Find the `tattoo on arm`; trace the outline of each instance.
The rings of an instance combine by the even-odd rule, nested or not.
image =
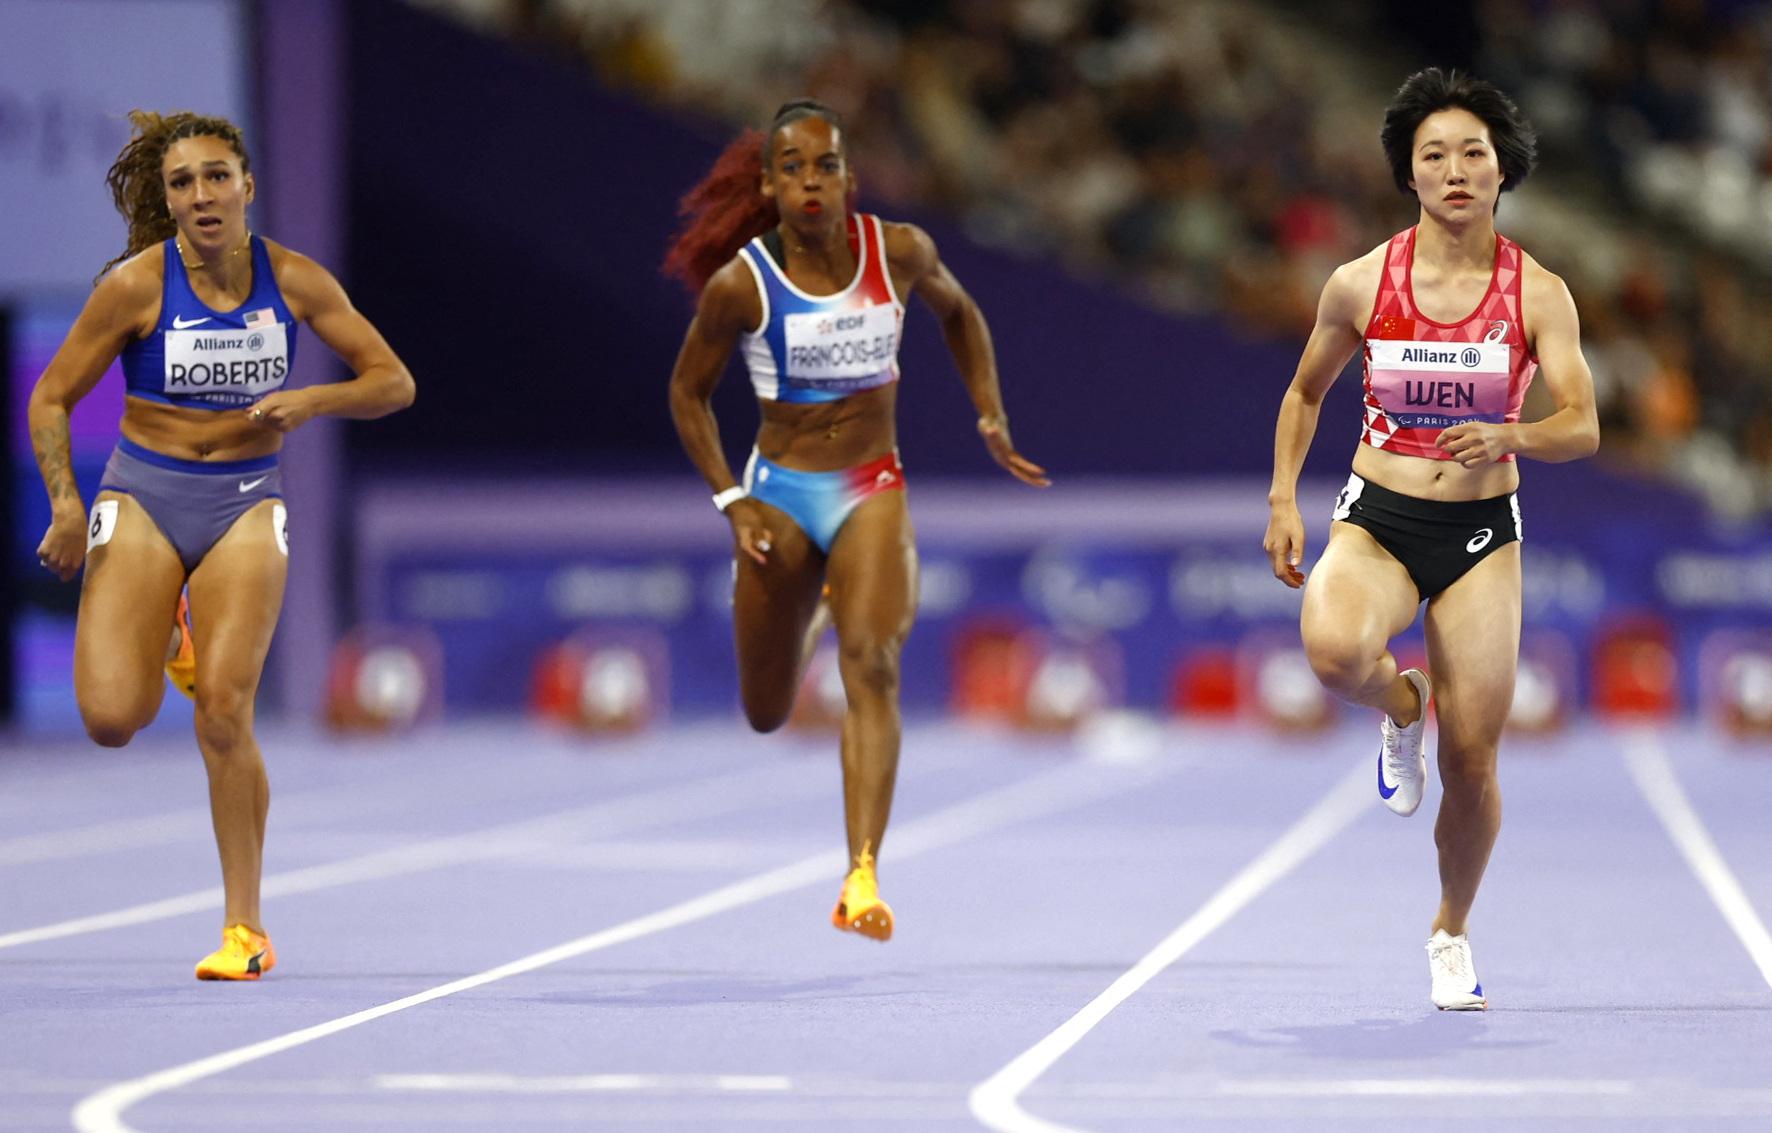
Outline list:
[[[71,467],[71,444],[68,418],[64,414],[47,425],[33,431],[32,438],[35,455],[51,501],[78,498],[78,489]]]

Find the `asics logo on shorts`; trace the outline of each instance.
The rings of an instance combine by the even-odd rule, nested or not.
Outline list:
[[[1483,528],[1466,545],[1466,552],[1475,553],[1483,549],[1491,540],[1493,536],[1493,528]]]

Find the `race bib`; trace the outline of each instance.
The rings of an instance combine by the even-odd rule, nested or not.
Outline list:
[[[289,371],[287,329],[282,323],[270,322],[254,328],[237,330],[171,329],[164,331],[165,362],[163,392],[170,397],[196,397],[215,404],[248,405],[283,386]]]
[[[1507,342],[1449,343],[1368,339],[1370,388],[1387,416],[1401,429],[1442,429],[1470,421],[1504,422],[1510,396],[1511,346]]]
[[[278,548],[287,559],[289,552],[287,526],[287,509],[282,503],[273,504],[272,517],[272,522],[274,534]]]
[[[88,527],[87,553],[109,542],[115,534],[118,519],[119,501],[115,499],[98,501],[91,510]]]
[[[787,379],[816,381],[821,383],[872,378],[890,369],[896,356],[899,325],[897,310],[889,303],[847,312],[813,312],[784,315]]]

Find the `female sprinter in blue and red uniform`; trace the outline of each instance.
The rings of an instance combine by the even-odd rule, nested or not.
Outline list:
[[[415,385],[403,364],[326,270],[306,257],[248,232],[246,211],[256,191],[240,130],[226,119],[137,111],[130,116],[136,131],[109,172],[109,184],[129,227],[127,250],[107,268],[30,397],[28,415],[34,449],[52,506],[52,520],[38,551],[41,565],[67,581],[84,567],[74,651],[76,696],[87,731],[101,745],[118,748],[156,717],[164,692],[162,663],[180,691],[194,698],[196,737],[205,763],[225,893],[223,947],[197,963],[198,978],[257,980],[276,960],[260,916],[259,891],[270,788],[253,732],[254,700],[282,601],[289,551],[278,461],[283,435],[319,414],[372,419],[411,404]],[[119,439],[88,517],[69,464],[69,415],[121,354],[127,392]],[[285,389],[301,321],[352,368],[356,379],[296,390]]]
[[[1517,456],[1559,463],[1590,456],[1599,442],[1591,375],[1582,354],[1576,308],[1565,284],[1495,230],[1498,195],[1519,185],[1534,167],[1535,135],[1510,98],[1486,82],[1432,67],[1408,78],[1387,110],[1380,138],[1396,185],[1420,204],[1417,224],[1335,271],[1323,290],[1316,324],[1279,412],[1265,549],[1278,579],[1305,590],[1301,629],[1307,655],[1322,684],[1347,701],[1383,710],[1377,781],[1386,806],[1407,817],[1421,802],[1426,774],[1423,734],[1430,694],[1437,706],[1443,796],[1436,827],[1442,895],[1428,944],[1432,1002],[1441,1010],[1482,1010],[1488,1005],[1472,963],[1466,923],[1500,826],[1497,750],[1514,691],[1522,607]],[[1306,584],[1301,568],[1305,534],[1294,491],[1324,394],[1357,348],[1364,361],[1365,416],[1351,475],[1335,505],[1329,543]],[[1400,672],[1387,643],[1412,623],[1423,600],[1430,677],[1416,668]],[[1526,389],[1540,369],[1557,408],[1540,422],[1519,422]]]
[[[784,104],[764,136],[747,130],[683,202],[689,222],[668,253],[664,270],[684,281],[699,299],[670,381],[670,406],[682,444],[732,525],[736,545],[735,630],[744,711],[753,729],[772,732],[787,720],[811,649],[807,631],[827,585],[847,704],[841,744],[847,840],[852,865],[832,917],[836,927],[886,941],[893,929],[892,910],[879,898],[874,864],[887,824],[900,750],[899,656],[917,605],[917,562],[896,446],[897,350],[907,295],[917,292],[938,317],[978,416],[977,427],[992,457],[1020,481],[1045,487],[1044,471],[1018,454],[1010,440],[989,332],[979,308],[940,261],[931,239],[919,228],[849,211],[855,187],[838,115],[817,101]],[[761,410],[760,427],[741,484],[725,460],[709,399],[735,347],[742,348]]]

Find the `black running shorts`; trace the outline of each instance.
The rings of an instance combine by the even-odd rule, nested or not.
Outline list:
[[[1332,518],[1366,529],[1376,541],[1405,567],[1423,600],[1434,598],[1495,550],[1523,539],[1517,493],[1471,501],[1434,501],[1403,495],[1352,474],[1336,501]]]

